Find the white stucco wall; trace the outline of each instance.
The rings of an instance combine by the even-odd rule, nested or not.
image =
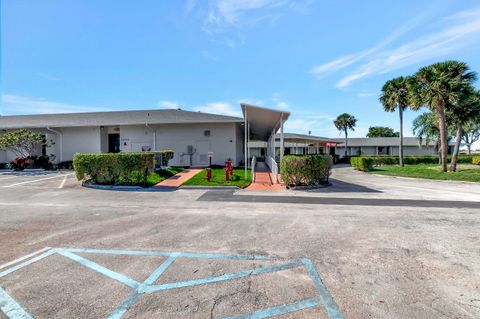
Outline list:
[[[62,132],[63,142],[63,148],[62,157],[57,158],[58,161],[67,161],[72,160],[74,153],[100,153],[100,127],[82,127],[80,128],[60,128],[55,130]],[[56,143],[56,149],[58,154],[59,148],[59,142]],[[57,142],[60,139],[57,136]]]
[[[207,152],[212,151],[213,153],[212,164],[223,165],[228,158],[232,159],[235,166],[238,165],[240,156],[237,156],[237,143],[235,123],[204,123],[206,124],[162,125],[156,127],[157,150],[162,150],[169,149],[174,151],[174,157],[169,164],[173,166],[190,166],[190,157],[187,153],[187,146],[191,144],[195,152],[192,156],[192,166],[208,166],[208,161]],[[210,130],[210,136],[204,136],[204,130]]]

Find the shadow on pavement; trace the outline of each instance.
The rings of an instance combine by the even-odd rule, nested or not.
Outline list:
[[[332,185],[328,187],[300,190],[296,190],[296,192],[322,193],[383,193],[380,191],[375,189],[360,185],[346,182],[331,178],[330,177],[330,182]]]

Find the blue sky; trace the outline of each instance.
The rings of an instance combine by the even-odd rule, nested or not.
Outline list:
[[[340,113],[349,112],[358,118],[357,130],[351,136],[365,136],[369,126],[379,125],[390,126],[398,131],[398,114],[384,112],[377,99],[382,85],[389,78],[414,73],[420,66],[448,59],[456,59],[466,61],[473,70],[480,71],[480,3],[476,0],[393,1],[233,0],[137,1],[99,0],[3,0],[1,4],[1,86],[2,94],[1,115],[20,114],[133,109],[176,108],[240,116],[239,103],[243,101],[289,111],[293,114],[287,125],[287,131],[335,137],[340,136],[331,122]],[[408,136],[412,119],[420,113],[408,111],[405,117],[405,128]]]

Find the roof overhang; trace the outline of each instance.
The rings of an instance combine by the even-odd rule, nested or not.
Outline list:
[[[281,121],[285,122],[289,118],[290,114],[289,112],[262,107],[244,103],[241,103],[241,107],[244,117],[249,124],[250,128],[250,135],[253,140],[260,140],[267,141],[272,132],[276,133],[280,127]]]

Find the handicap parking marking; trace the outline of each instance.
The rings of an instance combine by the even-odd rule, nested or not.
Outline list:
[[[226,319],[257,319],[274,317],[317,307],[324,307],[330,319],[340,319],[344,318],[333,298],[319,276],[312,261],[306,258],[285,262],[289,259],[273,258],[266,256],[244,255],[210,254],[179,252],[165,252],[134,250],[116,250],[69,248],[55,248],[45,247],[45,248],[24,256],[0,266],[0,269],[8,268],[0,273],[0,278],[54,254],[58,254],[82,265],[109,278],[117,281],[133,289],[124,301],[109,315],[106,319],[120,319],[137,301],[144,294],[153,294],[157,292],[196,286],[213,284],[250,276],[254,276],[302,267],[306,269],[307,273],[316,292],[315,296],[281,305],[254,310],[253,312],[237,315],[222,317]],[[257,268],[216,276],[183,281],[160,284],[154,284],[179,257],[190,258],[194,260],[205,259],[254,260],[276,261],[284,263],[277,265]],[[143,282],[139,282],[127,276],[100,265],[84,257],[77,255],[80,253],[110,255],[157,256],[167,257]],[[29,313],[11,296],[0,286],[0,309],[11,319],[33,318]]]

